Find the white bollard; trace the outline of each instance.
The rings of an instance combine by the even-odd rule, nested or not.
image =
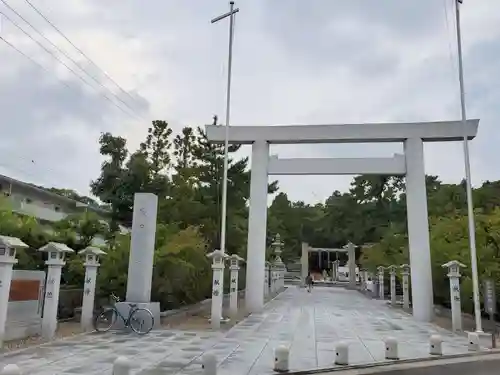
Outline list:
[[[398,352],[398,343],[396,339],[391,337],[385,340],[385,358],[391,360],[395,360],[399,359]]]
[[[120,356],[115,360],[113,364],[112,375],[129,375],[131,371],[131,363],[126,357],[122,356]]]
[[[17,365],[13,364],[7,364],[0,373],[0,375],[21,375],[21,371],[20,369]]]
[[[202,358],[202,362],[203,374],[206,375],[216,375],[217,373],[217,360],[216,356],[212,353],[205,353]]]
[[[286,346],[282,345],[278,346],[275,350],[274,367],[274,371],[277,372],[288,372],[289,370],[289,350]]]
[[[348,365],[349,360],[348,345],[345,343],[338,343],[336,347],[336,353],[335,364],[340,365]]]
[[[430,354],[433,355],[439,355],[439,356],[443,354],[442,351],[442,340],[441,336],[437,335],[432,335],[430,338]]]
[[[468,350],[471,351],[480,351],[480,339],[478,334],[474,332],[469,332],[468,335]]]

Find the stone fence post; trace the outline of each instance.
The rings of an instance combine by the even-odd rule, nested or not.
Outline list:
[[[212,259],[213,280],[212,285],[211,313],[211,326],[215,329],[219,329],[221,324],[222,316],[223,292],[223,287],[224,269],[225,267],[224,262],[227,257],[221,250],[215,250],[214,252],[207,254],[208,258]]]
[[[442,267],[448,269],[448,274],[450,286],[450,293],[452,316],[452,327],[454,331],[462,331],[462,313],[461,309],[460,286],[460,282],[459,280],[461,276],[460,271],[460,267],[464,268],[465,265],[455,260],[454,260],[442,265]]]
[[[230,313],[233,318],[236,318],[238,314],[238,283],[240,266],[240,262],[245,260],[236,254],[232,254],[234,255],[229,256],[230,264]]]
[[[13,266],[18,263],[16,256],[17,249],[30,247],[18,238],[6,236],[0,236],[0,348],[2,347],[6,328],[6,324],[10,291],[13,272]]]
[[[410,266],[407,264],[403,264],[404,265],[401,265],[402,272],[402,277],[403,299],[403,305],[404,309],[408,310],[410,307],[410,299],[409,284]]]
[[[93,320],[94,314],[95,293],[96,287],[97,270],[100,265],[99,260],[99,256],[105,255],[105,252],[98,248],[90,246],[79,252],[79,254],[85,256],[85,260],[84,264],[85,270],[84,293],[83,297],[81,319],[81,326],[83,331],[92,331],[94,328]]]
[[[384,282],[384,272],[385,268],[383,266],[379,266],[377,269],[378,271],[379,289],[379,298],[383,300],[385,299]]]
[[[65,264],[65,254],[75,252],[65,244],[53,242],[49,242],[49,243],[38,250],[38,251],[47,253],[48,259],[45,263],[48,267],[44,304],[42,323],[42,337],[46,340],[52,340],[55,336],[57,329],[57,319],[58,307],[62,269]]]

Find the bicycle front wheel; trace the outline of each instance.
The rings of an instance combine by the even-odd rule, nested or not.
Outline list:
[[[113,308],[109,308],[100,313],[96,318],[94,322],[94,328],[95,328],[97,332],[106,332],[110,330],[116,321],[117,317],[117,313],[115,309]]]
[[[149,309],[142,308],[138,308],[131,314],[129,323],[132,330],[136,333],[142,335],[149,333],[152,329],[154,325],[154,317],[152,313]]]

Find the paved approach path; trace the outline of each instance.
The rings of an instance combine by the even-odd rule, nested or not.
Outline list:
[[[202,354],[211,350],[220,360],[218,375],[252,375],[272,373],[273,349],[280,344],[289,345],[291,351],[290,368],[296,370],[332,367],[335,355],[335,345],[340,341],[348,343],[350,348],[350,363],[357,364],[384,361],[384,338],[391,336],[398,340],[401,359],[428,357],[428,341],[431,334],[439,333],[445,340],[443,347],[445,354],[467,353],[467,339],[430,324],[418,323],[408,315],[388,307],[382,301],[370,300],[357,292],[336,288],[315,288],[311,294],[295,287],[291,287],[267,305],[263,314],[253,314],[225,333],[159,330],[142,337],[129,334],[112,333],[101,335],[85,335],[32,348],[0,357],[0,366],[10,363],[18,364],[26,375],[111,374],[112,362],[120,355],[128,357],[133,363],[133,374],[148,375],[176,374],[181,375],[202,373],[200,362]]]

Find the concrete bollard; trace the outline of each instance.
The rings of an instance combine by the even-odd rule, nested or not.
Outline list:
[[[443,354],[442,349],[442,343],[443,341],[440,335],[432,335],[430,338],[430,345],[429,349],[431,355],[437,355],[441,356]]]
[[[216,375],[217,373],[217,359],[215,355],[216,354],[210,353],[205,353],[202,358],[202,362],[203,374],[206,375]]]
[[[112,375],[129,375],[131,371],[131,363],[126,357],[122,356],[120,356],[114,361],[113,366]]]
[[[277,372],[288,372],[289,370],[289,350],[286,346],[282,345],[278,346],[275,350],[274,367],[274,371]]]
[[[468,350],[471,351],[480,351],[480,339],[478,334],[474,332],[469,332],[468,335]]]
[[[17,365],[13,364],[7,364],[2,370],[0,373],[0,375],[21,375],[21,371],[19,367]]]
[[[398,343],[396,339],[391,337],[390,337],[385,340],[385,358],[391,360],[395,360],[399,359],[398,352]]]
[[[336,347],[336,353],[335,364],[340,365],[348,365],[349,360],[348,345],[345,343],[338,343]]]

